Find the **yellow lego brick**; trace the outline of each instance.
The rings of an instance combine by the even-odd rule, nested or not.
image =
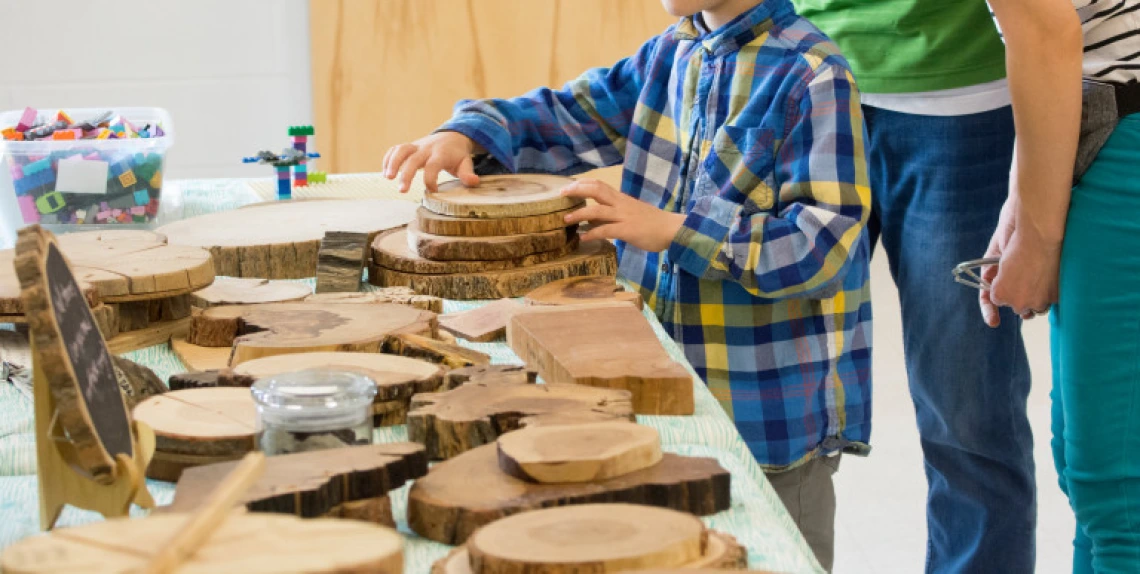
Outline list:
[[[119,180],[124,188],[132,186],[136,184],[137,180],[132,170],[127,170],[119,176]]]

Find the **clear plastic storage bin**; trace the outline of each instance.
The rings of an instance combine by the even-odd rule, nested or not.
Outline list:
[[[74,231],[115,226],[120,227],[146,228],[153,225],[160,211],[166,153],[174,141],[174,126],[167,111],[157,108],[64,108],[64,112],[77,122],[93,119],[108,111],[123,117],[140,129],[147,124],[160,126],[164,133],[161,137],[143,138],[13,141],[0,139],[0,236],[1,244],[21,226],[36,223],[57,231]],[[20,122],[23,110],[0,112],[0,128],[15,126]],[[40,118],[52,120],[57,110],[41,109]]]

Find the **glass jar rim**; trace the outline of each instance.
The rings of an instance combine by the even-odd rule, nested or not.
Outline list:
[[[355,372],[332,369],[309,369],[265,377],[255,382],[250,391],[260,411],[284,414],[291,412],[301,416],[319,416],[322,412],[329,416],[354,412],[371,405],[377,392],[376,384],[371,378]]]

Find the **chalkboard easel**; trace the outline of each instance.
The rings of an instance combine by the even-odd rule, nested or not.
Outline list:
[[[15,269],[21,283],[21,296],[30,328],[41,530],[51,530],[66,504],[112,517],[126,515],[132,502],[144,508],[153,508],[154,502],[145,486],[145,472],[155,448],[154,433],[144,424],[132,422],[121,395],[107,346],[65,258],[51,234],[36,225],[20,230],[16,252]]]

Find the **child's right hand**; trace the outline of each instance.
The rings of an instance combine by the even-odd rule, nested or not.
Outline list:
[[[384,176],[391,180],[398,176],[400,180],[399,192],[403,193],[408,191],[415,173],[420,169],[424,169],[424,182],[427,189],[432,192],[438,191],[437,181],[441,169],[457,177],[465,186],[472,187],[478,185],[479,179],[475,173],[472,156],[482,152],[482,147],[466,136],[457,132],[443,131],[425,137],[410,143],[400,144],[389,149],[384,157],[383,172]]]

